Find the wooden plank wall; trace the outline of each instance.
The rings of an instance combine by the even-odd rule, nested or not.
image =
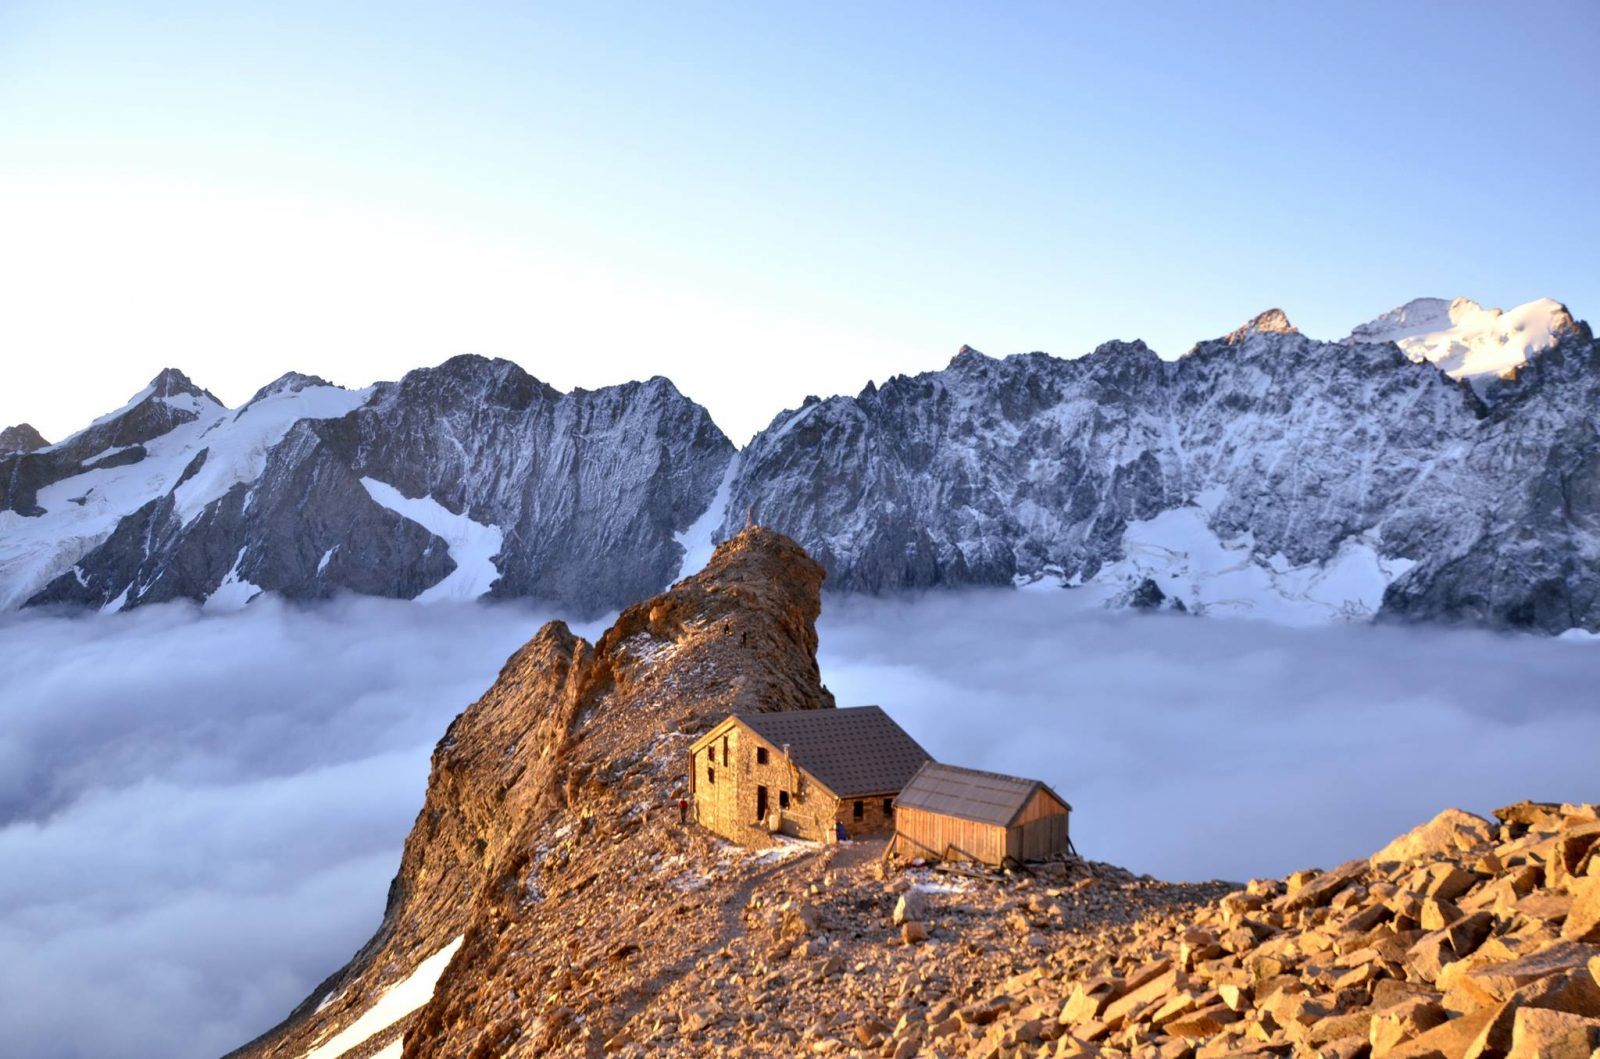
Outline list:
[[[1067,846],[1069,816],[1065,806],[1041,788],[1035,792],[1008,832],[1007,847],[1009,855],[1023,861],[1040,860],[1066,850]]]
[[[941,855],[951,845],[989,864],[999,864],[1006,854],[1006,832],[1004,828],[903,806],[896,811],[896,831],[924,847]],[[910,855],[926,854],[909,846],[903,851]]]
[[[897,843],[897,852],[908,856],[941,855],[951,844],[990,865],[999,865],[1006,856],[1025,861],[1040,860],[1066,851],[1069,831],[1069,813],[1060,802],[1041,789],[1035,793],[1018,817],[1019,822],[1010,828],[980,823],[924,810],[902,806],[896,811],[896,833],[912,841]]]

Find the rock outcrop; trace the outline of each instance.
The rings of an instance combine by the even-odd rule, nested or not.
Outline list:
[[[296,1057],[349,1029],[388,987],[409,978],[430,956],[458,944],[431,1004],[385,1028],[376,1045],[405,1030],[411,1055],[545,1054],[545,1049],[595,1050],[607,1026],[644,1003],[688,963],[716,944],[729,894],[772,867],[734,854],[697,827],[679,825],[676,801],[686,782],[684,754],[693,737],[730,711],[834,707],[817,671],[815,630],[823,573],[792,541],[755,527],[720,545],[706,569],[659,596],[626,609],[596,645],[574,636],[562,622],[551,622],[509,660],[492,688],[452,723],[435,751],[425,804],[408,839],[379,932],[345,968],[329,979],[280,1027],[237,1054]]]
[[[22,423],[0,430],[0,455],[29,452],[47,446],[48,442],[34,427],[27,423]]]

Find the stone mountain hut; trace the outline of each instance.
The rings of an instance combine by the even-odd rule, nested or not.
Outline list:
[[[1008,861],[1034,861],[1070,851],[1069,820],[1071,806],[1043,782],[928,761],[908,782],[895,801],[895,853],[944,859],[964,858],[996,866]]]
[[[689,753],[691,798],[699,824],[742,845],[765,845],[772,832],[815,841],[826,841],[840,822],[851,836],[891,831],[894,825],[894,799],[912,776],[932,758],[878,706],[732,714],[694,742]]]

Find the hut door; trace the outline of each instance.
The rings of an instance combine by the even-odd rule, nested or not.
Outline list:
[[[763,822],[766,820],[768,812],[768,788],[763,785],[757,787],[757,802],[756,813],[758,821]]]

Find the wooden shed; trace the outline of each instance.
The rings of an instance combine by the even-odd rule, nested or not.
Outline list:
[[[907,781],[931,757],[878,706],[862,706],[732,714],[692,743],[689,756],[691,798],[698,823],[738,843],[759,846],[769,842],[773,832],[811,840],[827,840],[841,823],[850,835],[888,832],[893,826],[893,800]]]
[[[928,856],[944,859],[960,857],[998,866],[1008,859],[1018,861],[1039,860],[1071,850],[1069,831],[1070,805],[1043,782],[929,761],[907,783],[895,801],[895,851],[910,856]]]

